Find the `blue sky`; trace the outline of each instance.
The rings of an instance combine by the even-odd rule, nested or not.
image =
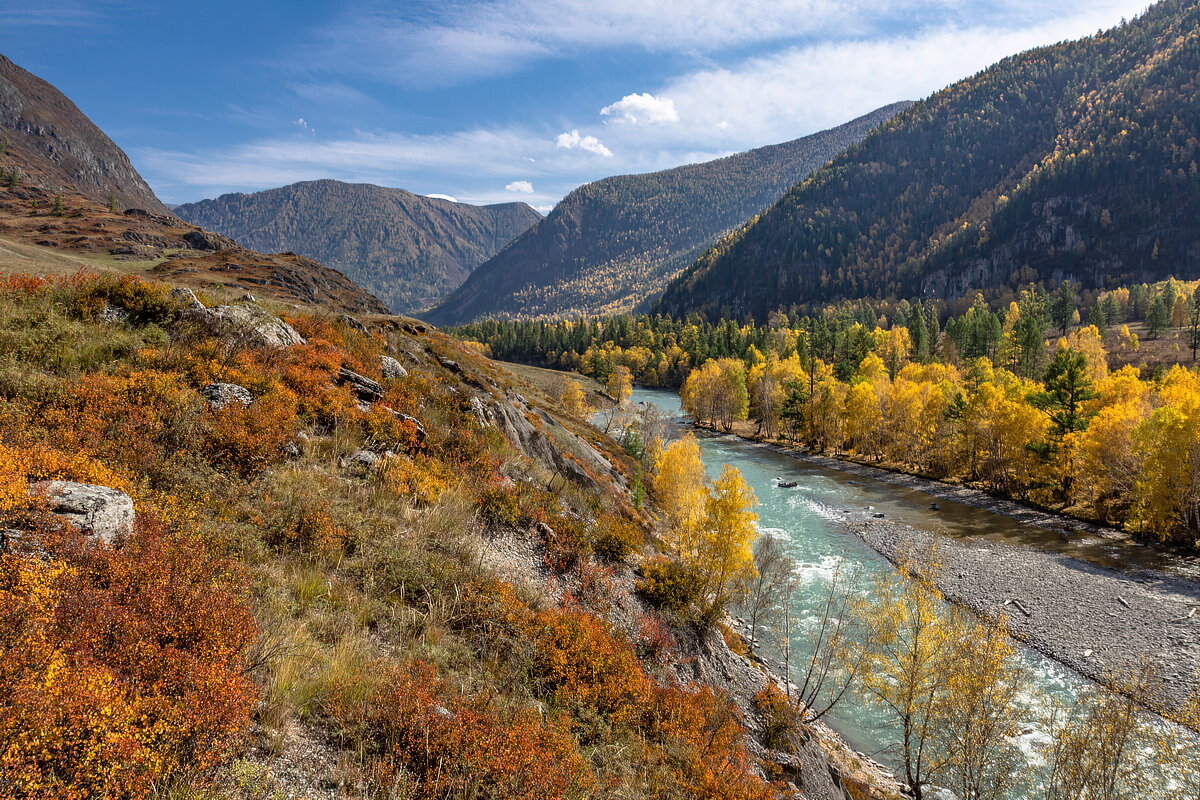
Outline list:
[[[370,182],[475,202],[526,201],[544,211],[578,184],[614,174],[660,169],[794,138],[830,127],[897,100],[918,99],[1017,51],[1090,33],[1141,12],[1147,0],[480,0],[442,1],[178,0],[0,0],[0,52],[62,89],[126,151],[163,200],[176,203],[323,177]]]

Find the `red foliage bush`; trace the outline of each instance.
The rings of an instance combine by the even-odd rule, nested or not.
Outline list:
[[[561,721],[545,720],[534,710],[501,711],[480,698],[472,698],[451,692],[428,663],[415,662],[394,668],[385,688],[362,702],[342,702],[333,707],[333,714],[347,731],[375,745],[368,756],[376,785],[400,788],[400,796],[417,800],[469,797],[481,800],[544,800],[581,796],[595,781],[566,726]]]
[[[144,524],[120,549],[86,544],[72,531],[44,531],[43,544],[53,561],[10,554],[0,555],[0,794],[14,798],[131,798],[144,796],[153,781],[182,766],[200,769],[215,763],[248,727],[257,692],[246,674],[246,651],[257,635],[254,620],[246,605],[244,578],[229,564],[187,537]]]

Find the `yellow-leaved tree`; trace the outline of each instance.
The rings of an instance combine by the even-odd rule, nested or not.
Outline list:
[[[713,619],[723,611],[740,586],[754,575],[753,547],[758,535],[756,524],[758,517],[753,509],[757,504],[756,496],[739,471],[726,463],[719,478],[709,487],[706,505],[706,520],[700,548],[695,565],[703,581],[706,607],[703,616]]]
[[[608,378],[606,385],[607,392],[619,405],[623,405],[632,394],[632,373],[628,367],[618,365],[614,367]]]
[[[658,507],[665,518],[666,526],[662,537],[666,546],[687,562],[696,559],[706,511],[707,486],[705,469],[701,460],[699,446],[695,436],[689,434],[662,449],[655,460],[653,486]]]
[[[708,482],[695,436],[689,434],[662,449],[655,462],[654,488],[657,504],[664,517],[663,543],[695,579],[698,589],[701,618],[710,622],[717,619],[742,586],[746,585],[754,575],[753,549],[757,536],[755,507],[758,503],[753,491],[736,468],[726,465],[717,481]]]
[[[564,375],[560,380],[557,389],[558,400],[561,408],[566,414],[581,419],[587,417],[591,412],[586,400],[586,396],[580,383]]]

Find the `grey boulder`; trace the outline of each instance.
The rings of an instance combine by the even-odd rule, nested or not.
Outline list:
[[[201,392],[211,408],[222,409],[234,403],[249,407],[253,402],[253,397],[249,390],[242,386],[230,383],[213,383],[202,387]]]
[[[128,495],[110,487],[66,481],[43,481],[30,486],[31,493],[46,496],[50,511],[77,527],[85,534],[110,544],[119,537],[130,532],[136,517],[133,501]]]
[[[305,339],[290,325],[252,303],[234,305],[224,305],[207,308],[191,309],[183,312],[183,319],[201,326],[226,339],[250,346],[281,348],[305,344]]]
[[[381,357],[381,371],[384,379],[397,379],[407,377],[408,373],[404,366],[401,365],[399,361],[390,356],[385,355]]]

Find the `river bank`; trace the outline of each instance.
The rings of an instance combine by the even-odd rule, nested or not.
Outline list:
[[[1059,554],[996,543],[967,543],[881,519],[848,523],[849,527],[875,550],[894,562],[935,549],[935,582],[948,599],[987,615],[1004,614],[1013,635],[1047,656],[1102,684],[1110,685],[1146,664],[1153,665],[1156,673],[1151,681],[1157,711],[1168,712],[1180,706],[1200,689],[1200,583],[1152,571],[1123,572]]]

